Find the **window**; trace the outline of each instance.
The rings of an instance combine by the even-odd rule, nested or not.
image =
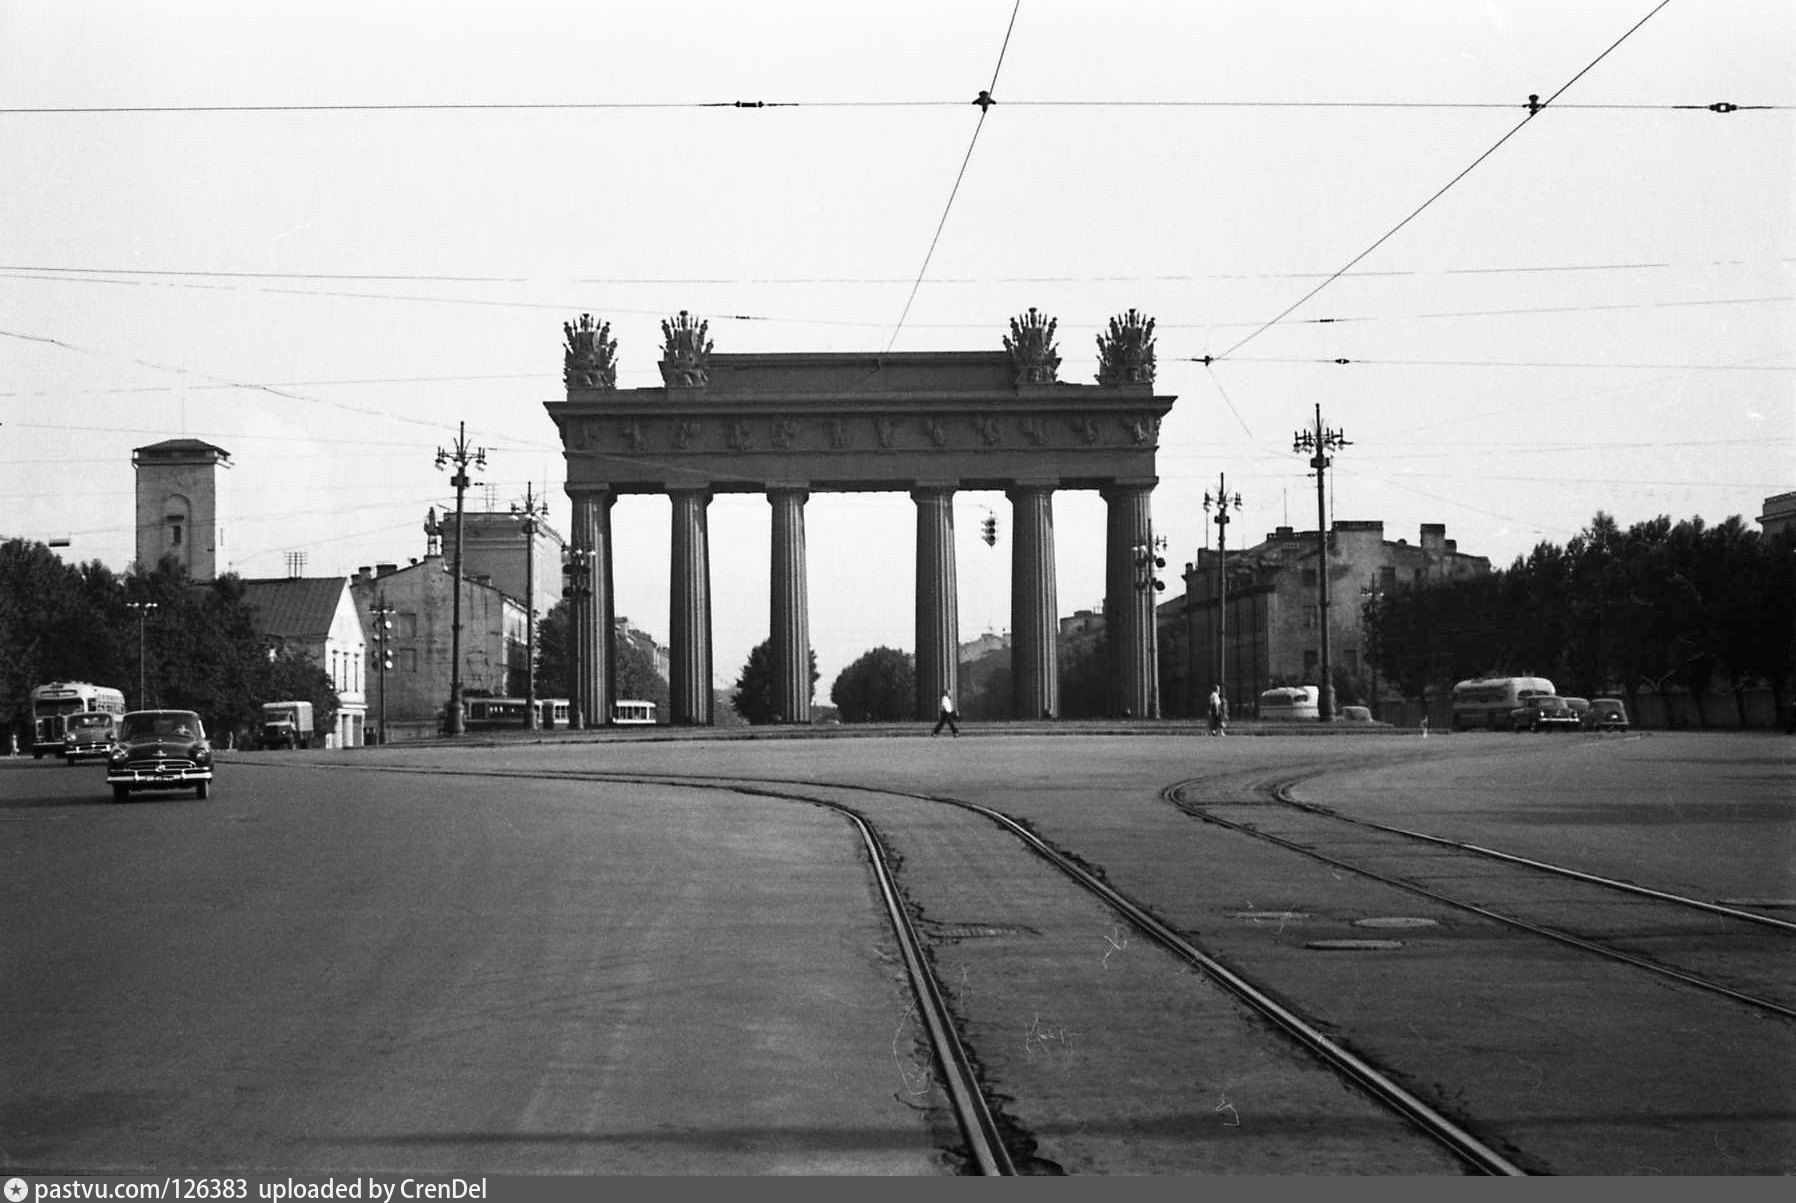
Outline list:
[[[398,649],[396,659],[397,665],[400,670],[408,672],[418,672],[418,659],[416,649],[410,648]]]
[[[1305,649],[1304,654],[1304,675],[1306,679],[1312,678],[1316,675],[1319,663],[1319,653],[1314,649]]]
[[[1379,589],[1388,592],[1394,591],[1396,586],[1396,566],[1383,566],[1380,570]]]
[[[1305,607],[1304,616],[1304,629],[1311,630],[1317,629],[1319,622],[1319,608],[1316,604]]]
[[[1313,568],[1304,568],[1301,573],[1301,585],[1313,588],[1317,586],[1317,571]]]
[[[401,612],[395,615],[397,621],[396,638],[417,638],[417,613]]]
[[[170,515],[167,520],[169,532],[169,541],[171,546],[181,546],[183,542],[184,519],[178,515]]]

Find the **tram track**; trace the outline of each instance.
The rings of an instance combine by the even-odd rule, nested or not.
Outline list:
[[[1262,987],[1205,952],[1183,932],[1105,881],[1101,871],[1083,864],[1075,853],[1054,847],[1021,822],[997,809],[955,798],[853,784],[754,777],[571,770],[455,769],[378,766],[378,771],[658,786],[727,791],[824,807],[845,815],[859,830],[905,964],[947,1094],[965,1141],[967,1162],[983,1174],[1004,1175],[1020,1172],[1007,1149],[1003,1130],[979,1082],[973,1057],[960,1041],[947,995],[931,967],[927,941],[920,936],[882,839],[868,816],[833,793],[872,801],[881,797],[948,807],[977,815],[1018,840],[1031,854],[1096,899],[1164,951],[1245,1006],[1315,1060],[1447,1152],[1467,1173],[1519,1177],[1527,1172],[1493,1146],[1404,1086],[1381,1068],[1347,1048]]]
[[[1193,818],[1481,918],[1665,978],[1785,1020],[1796,1020],[1796,982],[1775,980],[1777,968],[1787,966],[1796,923],[1742,907],[1682,895],[1488,847],[1341,814],[1329,806],[1297,799],[1293,792],[1316,773],[1254,785],[1247,796],[1195,796],[1214,786],[1198,778],[1164,787],[1161,796]],[[1483,866],[1479,873],[1450,872],[1453,861]],[[1450,881],[1447,889],[1428,883]]]

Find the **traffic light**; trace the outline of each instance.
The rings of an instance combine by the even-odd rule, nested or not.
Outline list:
[[[995,546],[997,535],[997,525],[995,517],[988,514],[982,524],[982,537],[988,546]]]

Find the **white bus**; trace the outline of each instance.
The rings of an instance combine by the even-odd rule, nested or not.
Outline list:
[[[31,690],[30,701],[33,730],[33,758],[40,758],[47,752],[61,754],[64,748],[65,722],[68,715],[92,711],[118,716],[125,712],[124,694],[119,690],[83,682],[51,682]]]
[[[1451,723],[1453,731],[1461,731],[1479,728],[1491,730],[1513,730],[1510,713],[1531,698],[1554,695],[1556,691],[1552,680],[1536,677],[1499,677],[1461,681],[1454,686],[1452,698]]]
[[[1287,720],[1300,720],[1317,721],[1319,717],[1319,686],[1287,686],[1270,689],[1261,693],[1258,702],[1260,719],[1276,721]]]

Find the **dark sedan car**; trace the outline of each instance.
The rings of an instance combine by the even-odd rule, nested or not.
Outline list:
[[[107,760],[107,778],[116,801],[127,801],[133,789],[159,790],[192,787],[200,799],[207,798],[213,777],[213,755],[199,716],[192,711],[178,710],[129,711],[119,720],[117,740]]]
[[[1562,697],[1550,695],[1531,698],[1522,706],[1511,711],[1512,729],[1517,732],[1528,731],[1534,732],[1560,730],[1575,731],[1581,727],[1581,720],[1576,710]]]

